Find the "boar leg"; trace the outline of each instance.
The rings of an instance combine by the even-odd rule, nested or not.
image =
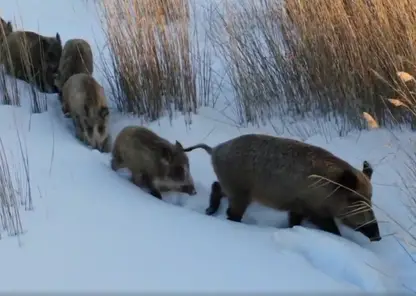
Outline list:
[[[46,82],[46,77],[44,72],[42,70],[41,73],[35,77],[35,83],[39,90],[44,93],[49,93],[50,91]]]
[[[147,187],[149,189],[149,193],[155,197],[159,199],[162,199],[161,193],[160,192],[155,186],[152,179],[151,178],[148,174],[144,173],[142,173],[141,180],[142,178],[143,185]]]
[[[62,96],[62,92],[60,89],[57,94],[58,101],[62,104],[63,103]]]
[[[216,181],[212,183],[210,197],[209,206],[205,211],[206,215],[211,215],[215,214],[218,210],[220,205],[221,200],[224,195],[222,191],[220,183]]]
[[[78,116],[75,116],[74,121],[73,119],[75,130],[75,134],[78,139],[82,142],[84,143],[86,142],[83,134],[83,130],[80,119]]]
[[[111,150],[111,145],[110,136],[108,136],[102,143],[100,149],[101,152],[105,153],[109,153]]]
[[[112,156],[111,162],[111,166],[112,170],[116,171],[122,167],[124,167],[123,161],[120,155],[120,154],[117,149],[115,149]],[[132,180],[134,179],[132,175]]]
[[[234,193],[228,197],[229,199],[229,206],[226,213],[227,215],[227,219],[231,221],[237,222],[241,222],[243,216],[246,210],[250,203],[250,198],[248,194],[246,193],[234,194]]]
[[[289,228],[291,228],[295,226],[301,225],[301,224],[305,217],[304,216],[304,215],[296,213],[291,211],[291,212],[288,213],[288,220]]]
[[[51,87],[51,93],[59,94],[60,93],[60,89],[54,84],[52,84]]]
[[[143,187],[144,185],[142,180],[142,176],[141,174],[133,173],[132,171],[131,178],[131,182],[135,184],[135,185],[139,187]],[[112,160],[112,165],[114,165],[117,169],[121,166],[116,162],[120,161],[118,159],[114,157]]]
[[[58,99],[61,104],[61,108],[62,112],[65,116],[66,117],[70,117],[69,107],[66,98],[67,100],[67,96],[64,98],[62,89],[60,89],[57,95],[58,97]]]
[[[70,114],[67,109],[66,107],[62,106],[62,112],[65,118],[70,118]]]
[[[309,218],[310,222],[311,222],[317,226],[322,230],[333,234],[341,236],[339,229],[334,220],[332,217],[321,217],[317,215],[311,215]]]
[[[62,97],[62,93],[61,95],[60,100],[62,100],[62,104],[60,105],[62,105],[61,109],[63,114],[64,114],[65,117],[70,117],[69,108],[67,103],[63,101]]]

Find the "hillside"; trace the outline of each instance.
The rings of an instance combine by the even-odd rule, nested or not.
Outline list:
[[[128,181],[128,172],[114,173],[110,166],[110,154],[101,153],[83,145],[74,137],[71,122],[63,116],[55,94],[46,95],[48,110],[39,114],[31,114],[28,83],[17,81],[22,107],[0,105],[0,137],[10,169],[10,174],[21,201],[20,216],[24,233],[17,237],[1,232],[0,259],[3,267],[0,273],[0,291],[73,292],[77,291],[126,292],[387,292],[416,292],[416,275],[415,252],[408,243],[405,229],[410,229],[414,222],[406,205],[407,195],[401,188],[406,152],[413,147],[406,144],[413,135],[409,132],[393,133],[382,129],[350,134],[344,137],[334,137],[329,141],[319,134],[301,140],[324,147],[357,167],[366,159],[375,167],[373,178],[375,209],[383,240],[371,243],[362,235],[344,227],[340,228],[345,237],[339,237],[317,230],[310,223],[303,227],[285,228],[285,214],[254,204],[250,206],[241,224],[225,220],[226,200],[222,205],[220,214],[211,217],[204,214],[208,201],[211,183],[215,178],[208,155],[202,150],[189,153],[191,172],[196,184],[197,196],[174,193],[164,194],[164,201],[157,200]],[[92,44],[96,58],[105,47],[105,40],[92,4],[84,1],[20,0],[5,4],[1,12],[4,19],[16,19],[18,29],[33,30],[52,37],[58,31],[63,41],[72,38],[84,38]],[[112,109],[110,131],[113,138],[127,125],[145,125],[170,141],[179,140],[184,146],[202,142],[213,145],[245,133],[263,133],[275,135],[280,123],[263,127],[237,127],[230,114],[215,108],[201,107],[188,127],[182,115],[176,115],[170,124],[168,116],[149,124],[143,124],[139,118]],[[298,121],[293,124],[306,130],[311,123]],[[97,70],[95,77],[105,85],[103,75]],[[278,136],[301,138],[285,131]]]

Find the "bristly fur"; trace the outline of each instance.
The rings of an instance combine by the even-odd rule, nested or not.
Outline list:
[[[75,74],[82,73],[88,74],[92,75],[94,70],[93,59],[93,55],[91,47],[87,41],[83,39],[69,39],[65,44],[63,48],[62,54],[59,65],[59,69],[55,80],[55,84],[60,91],[68,78]]]
[[[368,162],[364,160],[362,171],[358,170],[343,160],[323,148],[290,139],[258,134],[247,134],[224,142],[214,147],[210,147],[205,144],[199,144],[184,149],[184,151],[191,151],[198,148],[204,149],[211,157],[211,161],[218,180],[212,184],[210,205],[206,210],[207,215],[211,215],[217,212],[222,197],[227,196],[229,200],[229,206],[227,214],[229,220],[240,222],[249,204],[254,201],[275,209],[289,212],[289,226],[300,225],[306,217],[323,230],[339,235],[339,230],[333,218],[339,218],[346,225],[361,232],[372,240],[380,240],[379,231],[373,210],[371,209],[372,189],[371,178],[373,170]],[[309,178],[320,175],[320,179]],[[368,205],[364,211],[364,205]]]
[[[54,37],[46,37],[30,31],[14,31],[7,35],[6,39],[2,44],[1,52],[0,56],[1,62],[5,65],[6,73],[29,83],[33,83],[42,92],[53,93],[57,92],[54,82],[62,51],[62,46],[59,33]]]
[[[111,168],[116,171],[121,168],[128,168],[132,174],[132,182],[140,187],[145,187],[150,190],[150,194],[157,198],[162,199],[161,192],[168,191],[175,191],[184,192],[194,196],[196,192],[190,170],[188,157],[184,151],[182,145],[177,141],[173,144],[146,128],[137,126],[126,126],[118,135],[115,140],[112,155]]]
[[[83,73],[78,73],[70,77],[65,83],[62,90],[62,110],[64,114],[68,114],[73,120],[76,132],[76,137],[83,142],[93,148],[106,153],[111,151],[111,139],[108,128],[109,115],[109,111],[106,98],[102,86],[91,75]]]

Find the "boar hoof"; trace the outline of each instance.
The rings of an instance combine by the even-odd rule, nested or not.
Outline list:
[[[213,207],[208,207],[205,211],[206,215],[210,215],[210,216],[214,214],[216,211],[217,210]]]
[[[160,192],[156,190],[151,190],[150,193],[151,195],[161,200],[162,200],[162,197]]]

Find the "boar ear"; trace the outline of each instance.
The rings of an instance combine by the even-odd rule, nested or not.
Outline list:
[[[368,161],[364,161],[363,164],[362,172],[371,180],[372,175],[373,173],[373,169],[371,165],[370,165]]]
[[[179,150],[183,150],[184,149],[182,145],[179,141],[176,141],[175,144],[175,148],[177,148]]]
[[[106,118],[109,114],[109,110],[108,107],[101,107],[100,112],[99,110],[99,115],[102,119]]]
[[[63,44],[61,42],[61,38],[59,33],[57,32],[55,37],[60,44]]]

